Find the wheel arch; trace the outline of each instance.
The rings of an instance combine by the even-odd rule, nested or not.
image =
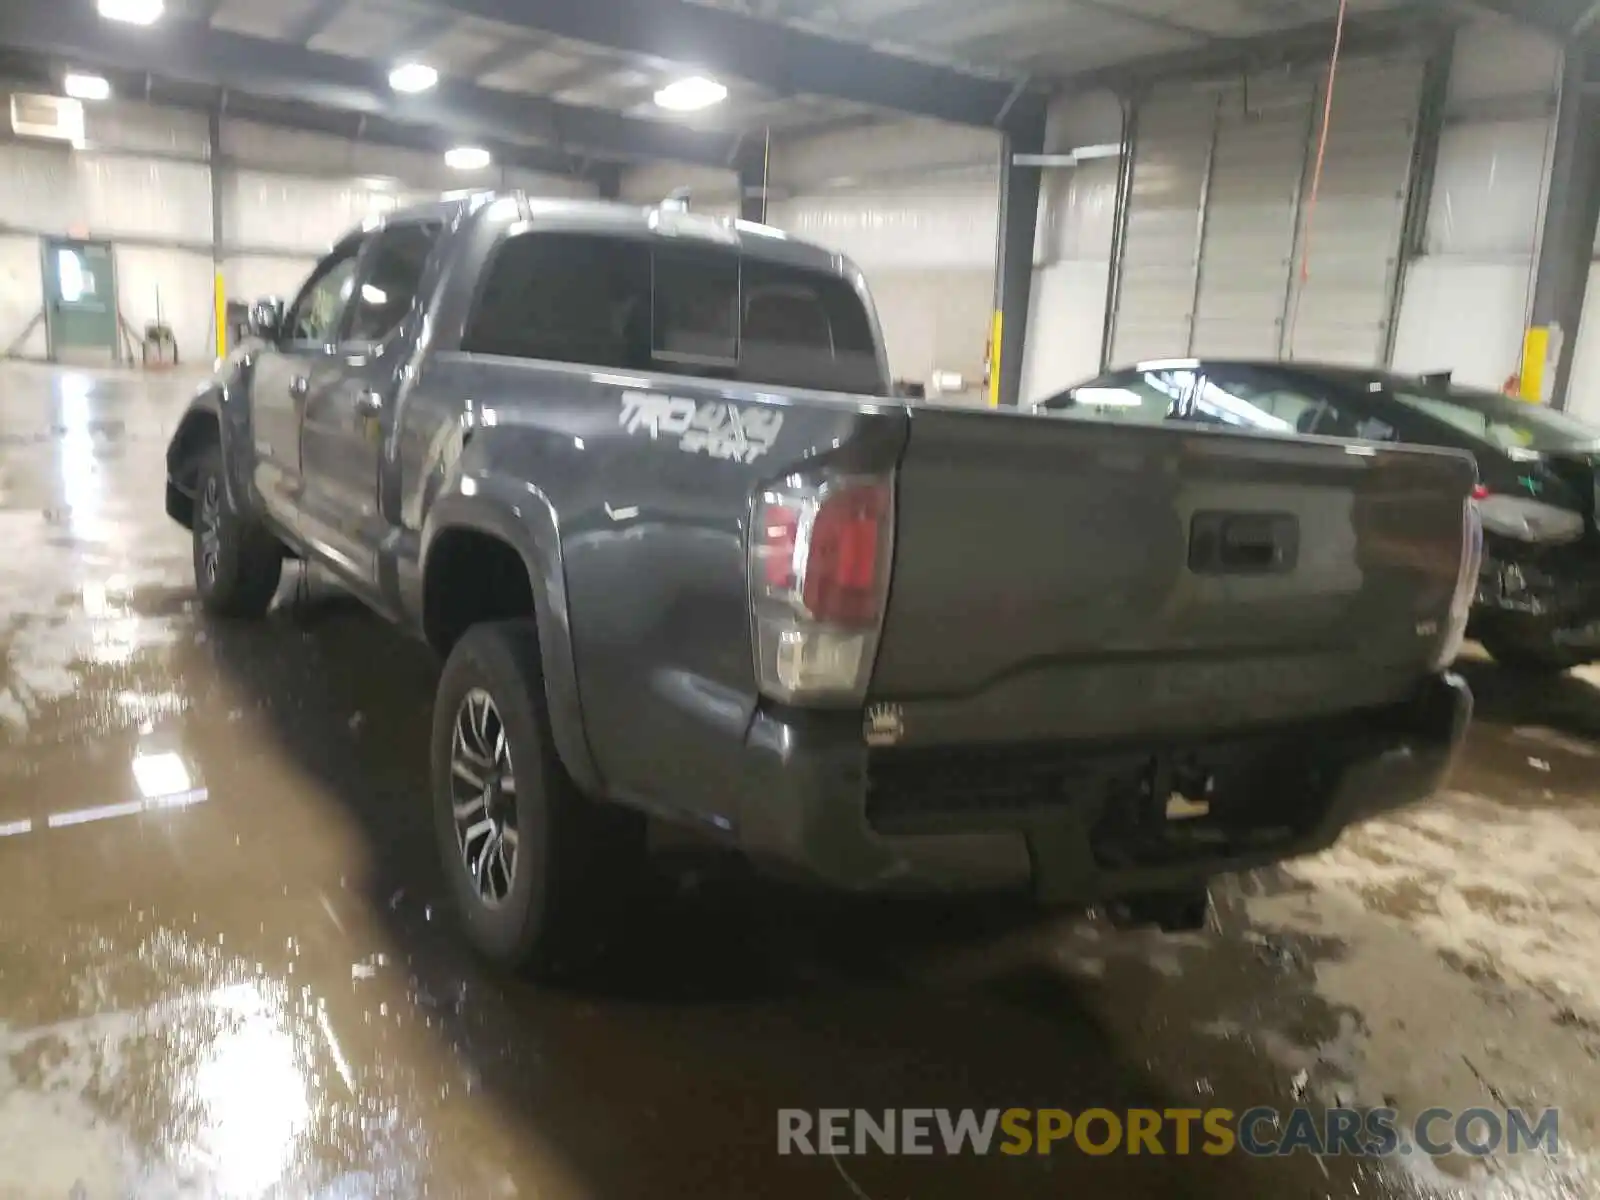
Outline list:
[[[471,624],[521,615],[514,602],[525,596],[538,641],[541,674],[554,743],[564,767],[585,794],[603,795],[603,783],[586,737],[554,515],[544,505],[531,512],[526,491],[515,506],[481,489],[473,498],[456,493],[438,498],[423,533],[421,559],[421,632],[442,657]],[[519,569],[513,579],[508,569],[513,562]]]

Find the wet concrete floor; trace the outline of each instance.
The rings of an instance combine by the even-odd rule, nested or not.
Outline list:
[[[677,870],[595,971],[565,986],[538,988],[487,973],[463,950],[444,911],[423,793],[434,666],[427,651],[293,570],[265,623],[220,626],[194,610],[188,538],[162,515],[163,447],[193,384],[0,367],[0,1094],[0,1197],[191,1197],[588,1197],[1375,1196],[1600,1196],[1600,673],[1531,686],[1469,661],[1481,715],[1452,788],[1428,806],[1352,833],[1334,852],[1220,887],[1214,930],[1180,938],[1118,933],[1086,916],[1023,924],[1011,912],[819,899],[732,873]],[[1069,1147],[1046,1157],[779,1157],[778,1108],[1281,1107],[1314,1105],[1561,1107],[1561,1154],[1468,1161],[1089,1156]]]

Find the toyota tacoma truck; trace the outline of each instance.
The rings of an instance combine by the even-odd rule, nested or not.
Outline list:
[[[430,795],[448,885],[475,948],[498,962],[538,972],[561,960],[644,854],[647,819],[693,828],[757,861],[843,889],[1028,889],[1045,904],[1114,904],[1125,918],[1178,929],[1203,920],[1209,879],[1329,846],[1351,822],[1426,798],[1446,771],[1469,718],[1470,692],[1449,670],[1469,613],[1480,543],[1471,459],[1451,451],[1240,435],[1183,427],[1116,428],[894,399],[878,322],[861,275],[842,257],[767,228],[681,210],[478,195],[397,213],[340,241],[290,302],[254,305],[253,336],[194,397],[168,448],[167,512],[192,533],[197,593],[210,614],[256,618],[272,604],[286,557],[317,563],[378,613],[426,640],[444,660],[433,705]]]

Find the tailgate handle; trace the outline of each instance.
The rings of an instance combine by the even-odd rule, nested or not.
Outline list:
[[[1203,574],[1277,574],[1291,572],[1296,564],[1299,545],[1298,521],[1292,514],[1260,513],[1201,512],[1194,515],[1191,527],[1189,566],[1192,571]]]

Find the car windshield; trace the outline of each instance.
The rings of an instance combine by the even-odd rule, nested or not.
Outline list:
[[[1600,430],[1565,414],[1546,407],[1493,393],[1456,388],[1435,390],[1391,385],[1391,393],[1400,404],[1447,424],[1503,450],[1554,451],[1590,451],[1600,449]]]

